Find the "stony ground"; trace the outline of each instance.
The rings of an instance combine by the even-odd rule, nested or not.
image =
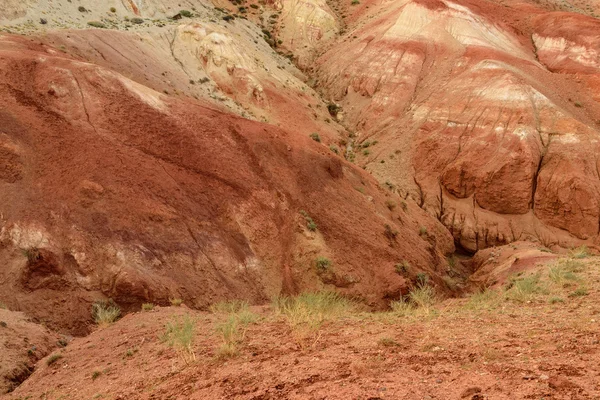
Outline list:
[[[415,290],[412,304],[397,304],[393,312],[369,313],[338,306],[312,315],[309,307],[289,312],[275,305],[248,309],[223,305],[212,312],[195,312],[184,307],[160,307],[128,315],[108,327],[99,328],[87,337],[74,339],[70,344],[39,363],[34,374],[7,398],[19,399],[318,399],[600,399],[599,339],[600,307],[600,258],[570,259],[536,267],[537,274],[514,277],[511,288],[485,292],[468,298],[430,302],[427,290]],[[184,336],[186,322],[194,325],[190,348],[175,338]],[[322,324],[314,318],[315,314],[323,317]]]

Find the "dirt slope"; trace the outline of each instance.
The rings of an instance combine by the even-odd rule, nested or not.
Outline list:
[[[23,313],[6,310],[0,303],[0,344],[2,348],[0,359],[0,395],[12,390],[28,377],[33,370],[37,361],[49,354],[52,350],[67,344],[66,339],[31,321]]]
[[[253,310],[260,314],[260,320],[249,325],[236,357],[223,359],[218,357],[218,349],[222,340],[215,329],[228,315],[201,313],[183,309],[166,308],[129,315],[109,328],[97,330],[86,338],[79,338],[59,353],[64,357],[51,366],[41,363],[35,373],[8,398],[16,399],[45,394],[48,399],[68,398],[145,399],[187,398],[192,399],[396,399],[593,399],[600,395],[599,343],[598,326],[600,320],[598,259],[588,259],[577,275],[581,281],[566,281],[565,286],[552,289],[552,293],[534,293],[518,301],[493,297],[444,301],[430,309],[403,317],[392,313],[372,314],[351,314],[326,322],[312,339],[298,343],[287,322],[267,308]],[[196,323],[194,349],[197,360],[187,365],[174,349],[160,339],[168,323],[173,323],[180,315],[189,315]],[[542,282],[548,279],[548,265],[535,267],[540,271]],[[585,285],[587,295],[572,296],[578,285]]]
[[[83,334],[89,315],[89,304],[95,298],[109,296],[125,307],[147,301],[167,304],[170,297],[184,298],[192,307],[203,307],[222,298],[246,298],[259,303],[280,292],[292,292],[331,285],[376,306],[408,289],[406,283],[422,270],[434,277],[446,273],[445,255],[453,251],[452,239],[442,226],[411,202],[405,202],[381,188],[369,176],[309,137],[219,112],[193,100],[175,98],[146,88],[112,71],[73,59],[57,50],[17,37],[4,36],[1,43],[0,112],[2,140],[2,243],[1,300],[55,326]],[[395,272],[394,265],[405,260],[413,269],[404,278]],[[320,256],[330,258],[332,266],[318,271],[314,261]],[[316,222],[317,230],[310,231],[301,210]]]

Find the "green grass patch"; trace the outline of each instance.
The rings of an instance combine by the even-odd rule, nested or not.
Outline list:
[[[161,340],[177,351],[186,364],[192,363],[196,359],[193,347],[193,343],[195,335],[195,323],[189,315],[187,315],[182,318],[178,317],[171,319],[167,324]]]
[[[294,297],[278,297],[272,300],[272,306],[274,311],[285,319],[293,334],[298,343],[303,347],[308,340],[314,343],[319,339],[319,330],[325,321],[343,317],[356,310],[356,304],[334,292],[323,291],[323,292],[304,293]]]
[[[215,330],[222,342],[216,351],[219,358],[227,358],[235,356],[239,354],[239,349],[245,338],[248,325],[254,323],[258,320],[258,316],[250,311],[248,303],[244,301],[236,300],[218,303],[211,308],[213,312],[223,317],[217,324]]]
[[[105,326],[109,325],[117,320],[121,314],[120,308],[111,300],[106,301],[100,300],[93,303],[92,308],[92,316],[94,320],[97,324],[101,326]]]
[[[522,277],[514,277],[509,281],[505,295],[505,299],[521,302],[532,301],[537,295],[547,295],[549,292],[541,280],[540,273],[535,274]]]

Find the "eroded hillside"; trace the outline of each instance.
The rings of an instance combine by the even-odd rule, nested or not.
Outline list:
[[[146,303],[165,305],[178,298],[191,308],[205,310],[219,301],[237,299],[263,305],[276,296],[332,289],[370,309],[383,309],[425,284],[443,296],[460,296],[472,290],[505,285],[514,277],[581,245],[594,252],[600,235],[600,147],[600,22],[591,3],[467,0],[290,0],[276,1],[230,0],[161,0],[45,1],[6,1],[0,12],[0,238],[0,302],[61,333],[85,335],[94,329],[89,308],[95,301],[113,299],[126,314]],[[40,353],[13,371],[29,371]]]

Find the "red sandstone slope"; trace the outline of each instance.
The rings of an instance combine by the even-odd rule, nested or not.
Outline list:
[[[347,34],[319,59],[316,72],[327,96],[341,104],[345,123],[358,135],[353,149],[359,161],[382,182],[388,181],[398,186],[400,192],[415,199],[451,231],[456,241],[470,251],[520,240],[540,241],[547,245],[558,244],[569,246],[580,240],[597,241],[600,228],[600,178],[597,157],[600,136],[597,69],[597,20],[580,15],[565,15],[518,3],[503,7],[489,1],[399,1],[387,6],[377,2],[365,3],[371,7],[356,10],[358,17],[349,24]],[[377,145],[364,150],[364,145],[375,141]]]
[[[445,255],[453,251],[452,239],[442,227],[410,201],[403,210],[399,200],[378,187],[369,176],[314,141],[277,128],[216,111],[190,99],[179,99],[163,95],[109,70],[75,60],[51,48],[6,35],[0,41],[0,133],[2,158],[0,201],[3,205],[0,258],[6,267],[0,271],[0,299],[13,309],[20,309],[52,325],[83,334],[91,300],[109,296],[125,307],[147,301],[166,304],[169,298],[180,297],[196,308],[220,299],[241,297],[260,302],[282,292],[334,287],[375,305],[384,298],[398,297],[408,282],[394,271],[394,265],[406,259],[413,267],[406,278],[427,270],[434,278],[444,271]],[[314,261],[320,255],[333,261],[331,269],[317,273]],[[305,210],[318,226],[317,232],[310,232],[299,210]],[[385,200],[395,201],[396,207],[386,207]],[[420,226],[427,227],[427,234],[419,235]]]

